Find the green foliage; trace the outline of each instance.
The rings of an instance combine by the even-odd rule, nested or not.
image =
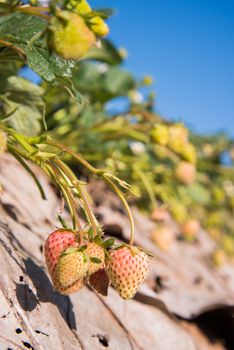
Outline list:
[[[0,112],[3,117],[3,120],[7,120],[8,124],[12,127],[17,131],[28,135],[33,136],[37,135],[41,130],[41,122],[44,118],[45,110],[45,106],[42,98],[44,93],[42,88],[20,77],[13,75],[2,79],[0,86],[0,93],[1,105]]]

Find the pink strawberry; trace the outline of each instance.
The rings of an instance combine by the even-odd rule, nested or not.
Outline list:
[[[149,266],[149,259],[147,255],[137,247],[131,247],[124,246],[112,251],[110,254],[111,258],[109,264],[108,273],[112,284],[119,294],[123,299],[129,299],[133,298],[140,286],[143,282],[148,272]]]
[[[63,251],[59,258],[55,271],[53,275],[53,279],[56,285],[57,280],[63,287],[67,287],[79,280],[83,280],[86,275],[88,271],[88,266],[89,264],[85,257],[83,252],[74,247],[70,247]]]
[[[107,296],[109,284],[109,279],[108,275],[105,270],[106,269],[100,269],[91,275],[89,279],[89,282],[92,288],[104,296]]]
[[[94,242],[90,242],[87,247],[86,252],[86,253],[89,257],[90,263],[89,261],[89,266],[88,270],[89,274],[92,274],[100,269],[104,267],[105,259],[105,252],[103,247]]]
[[[50,275],[52,276],[54,272],[56,266],[61,252],[65,249],[70,246],[78,246],[78,244],[76,240],[76,235],[71,231],[63,229],[60,229],[55,231],[49,235],[45,243],[45,256],[46,262]]]

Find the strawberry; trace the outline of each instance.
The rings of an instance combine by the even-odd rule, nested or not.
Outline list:
[[[87,247],[86,252],[89,257],[90,260],[88,270],[89,274],[92,274],[98,270],[104,267],[105,259],[105,252],[103,248],[99,245],[96,243],[93,242],[89,243]]]
[[[166,126],[162,124],[158,124],[152,129],[151,133],[151,137],[154,142],[164,146],[165,145],[168,143],[169,138],[169,134],[167,126]]]
[[[148,272],[149,266],[149,259],[147,255],[137,247],[131,247],[124,246],[112,251],[110,254],[111,260],[110,258],[108,269],[108,273],[112,284],[119,294],[123,299],[128,299],[133,298],[140,286],[143,282]]]
[[[76,292],[83,288],[84,284],[83,280],[78,280],[74,282],[74,283],[67,287],[62,286],[60,282],[55,278],[53,282],[54,284],[54,288],[60,293],[66,295],[68,295]]]
[[[59,56],[65,59],[70,60],[78,60],[86,54],[89,50],[96,42],[96,38],[94,34],[88,27],[83,18],[77,14],[67,11],[58,11],[55,16],[51,19],[49,27],[48,38],[49,45],[52,50]]]
[[[176,167],[175,172],[175,176],[178,181],[185,185],[189,185],[193,183],[196,179],[196,167],[192,164],[188,162],[184,161],[180,161]]]
[[[152,239],[155,243],[161,250],[166,251],[170,250],[175,239],[173,232],[173,229],[169,226],[164,225],[156,228],[152,233],[151,237]]]
[[[196,149],[195,149],[194,145],[193,145],[189,143],[184,146],[182,151],[181,154],[183,158],[184,159],[189,162],[195,164],[197,159]]]
[[[107,296],[109,284],[109,279],[108,275],[105,270],[106,269],[100,269],[91,275],[89,279],[89,282],[92,288],[104,296]]]
[[[88,22],[88,26],[89,24],[90,28],[94,34],[100,37],[102,36],[106,36],[109,32],[109,28],[107,24],[104,22],[102,18],[98,16],[93,16]]]
[[[200,226],[199,221],[198,221],[194,219],[189,219],[182,225],[181,229],[182,233],[186,239],[191,240],[193,240],[197,235],[200,228]]]
[[[153,221],[168,221],[170,218],[169,212],[166,209],[162,208],[158,207],[160,208],[155,208],[152,212],[150,216],[150,219]]]
[[[78,246],[78,244],[76,240],[76,235],[71,231],[63,229],[59,229],[50,234],[47,239],[45,243],[45,256],[46,262],[50,275],[53,276],[60,254],[62,251],[70,246]]]
[[[83,280],[87,273],[88,269],[88,263],[83,252],[74,247],[69,247],[63,251],[59,258],[53,277],[54,282],[56,285],[58,280],[62,287],[68,287],[75,283],[75,282],[79,280]]]

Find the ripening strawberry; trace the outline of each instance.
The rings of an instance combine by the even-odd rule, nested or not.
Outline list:
[[[109,284],[109,279],[108,275],[105,270],[106,269],[101,269],[97,271],[90,276],[89,281],[91,287],[100,294],[104,296],[107,296]]]
[[[153,231],[151,237],[154,242],[160,249],[164,251],[168,251],[170,250],[175,239],[175,238],[172,227],[168,226],[159,226]]]
[[[168,221],[170,219],[170,215],[168,211],[168,210],[164,209],[166,208],[162,208],[158,207],[160,208],[155,208],[152,212],[150,216],[150,219],[153,221]]]
[[[189,219],[182,225],[181,229],[182,233],[186,239],[190,240],[194,239],[197,235],[200,228],[200,224],[197,220],[193,219]]]
[[[170,142],[172,141],[179,140],[181,143],[186,144],[188,141],[188,131],[183,124],[174,124],[169,127],[169,136]]]
[[[84,287],[84,281],[82,280],[78,280],[74,282],[74,283],[67,287],[62,286],[58,279],[55,278],[53,282],[54,286],[55,289],[61,294],[65,295],[69,295],[74,293],[77,292]]]
[[[110,254],[111,259],[110,259],[108,267],[108,273],[111,282],[113,286],[119,294],[123,299],[130,299],[134,297],[134,296],[145,279],[149,269],[149,259],[147,255],[137,247],[131,247],[124,246],[112,251]]]
[[[189,185],[193,183],[195,181],[196,177],[196,168],[194,164],[184,161],[180,161],[177,166],[175,170],[175,175],[176,179],[185,185]]]
[[[45,256],[47,267],[51,276],[53,275],[56,266],[60,255],[62,251],[71,246],[77,247],[78,245],[76,238],[76,234],[71,231],[63,229],[59,229],[50,234],[47,239],[45,243]]]
[[[96,38],[94,34],[88,27],[85,22],[83,18],[77,14],[67,11],[60,11],[57,16],[52,18],[49,28],[49,36],[48,40],[49,46],[57,55],[65,59],[70,60],[78,60],[86,54],[89,50],[96,42]]]
[[[89,263],[88,270],[89,274],[92,274],[98,270],[104,267],[105,261],[105,252],[103,248],[101,246],[94,242],[90,242],[87,247],[86,252],[89,257]]]
[[[58,280],[62,287],[68,287],[75,283],[75,282],[79,280],[83,280],[86,275],[88,271],[88,267],[89,263],[85,256],[84,252],[78,250],[77,248],[70,247],[63,251],[58,260],[53,277],[54,284],[56,285]]]

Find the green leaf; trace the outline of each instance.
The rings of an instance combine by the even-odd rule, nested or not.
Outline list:
[[[58,218],[63,228],[67,229],[71,229],[70,228],[60,214],[59,216],[58,214]]]
[[[113,15],[115,11],[111,8],[98,8],[100,9],[95,9],[88,13],[88,16],[91,17],[98,16],[104,19],[106,19]]]
[[[19,45],[24,51],[27,56],[28,63],[29,67],[33,70],[46,81],[52,83],[58,78],[67,78],[71,77],[72,73],[71,69],[74,68],[75,64],[73,61],[67,61],[59,57],[55,53],[50,53],[48,49],[47,49],[30,44],[24,45]]]
[[[9,125],[17,131],[30,136],[34,136],[38,134],[41,130],[41,122],[43,121],[44,115],[45,106],[42,98],[43,94],[42,88],[34,84],[23,78],[15,76],[11,76],[4,79],[2,79],[0,83],[0,99],[2,103],[1,110],[2,115],[3,113],[3,118],[8,115],[10,116],[5,119]]]
[[[24,160],[24,159],[17,154],[14,150],[14,149],[9,146],[8,145],[8,149],[10,152],[16,159],[24,168],[29,174],[33,179],[38,188],[41,195],[42,199],[46,200],[46,196],[42,186],[39,180],[32,170],[31,169]]]
[[[99,47],[95,47],[95,46],[86,54],[85,59],[92,59],[100,61],[112,65],[116,65],[121,64],[123,60],[122,57],[119,52],[116,48],[112,43],[112,42],[104,38],[101,42],[101,46]]]
[[[6,40],[16,45],[19,44],[26,44],[30,42],[30,40],[45,29],[47,25],[47,21],[39,17],[24,14],[20,13],[12,13],[7,16],[0,17],[0,35],[1,39]]]
[[[103,71],[102,65],[98,64],[94,64],[90,62],[82,62],[78,71],[74,71],[73,76],[73,80],[76,87],[83,93],[90,94],[92,99],[93,98],[101,102],[105,102],[110,99],[116,97],[126,95],[128,91],[135,88],[136,84],[133,78],[130,74],[119,67],[115,66],[105,66]]]
[[[205,187],[198,183],[194,183],[189,186],[178,186],[178,189],[182,196],[184,196],[189,199],[201,205],[207,205],[209,202],[211,197],[209,192]]]
[[[82,252],[86,250],[87,249],[87,245],[83,245],[82,247],[78,248],[78,251]]]

